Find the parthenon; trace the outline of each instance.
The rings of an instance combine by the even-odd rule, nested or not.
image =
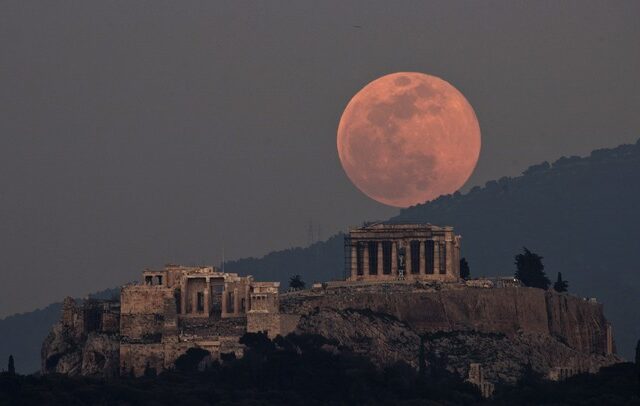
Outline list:
[[[345,239],[348,273],[347,279],[351,281],[432,280],[447,282],[459,281],[460,275],[459,263],[460,257],[460,236],[455,235],[452,227],[442,227],[429,224],[397,224],[376,223],[352,229]]]

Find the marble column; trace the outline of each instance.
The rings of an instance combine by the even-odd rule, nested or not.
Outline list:
[[[419,249],[420,253],[419,262],[419,272],[417,272],[421,275],[425,275],[425,241],[421,240],[419,242]]]
[[[210,317],[210,283],[209,278],[205,279],[204,300],[204,313],[206,317]]]
[[[245,304],[244,313],[248,313],[248,312],[250,308],[250,285],[246,283],[244,291]]]
[[[234,315],[237,316],[240,314],[240,297],[238,287],[234,288]]]
[[[377,275],[379,276],[383,274],[383,246],[382,242],[378,242],[377,245]]]
[[[197,302],[198,296],[197,292],[193,292],[196,293],[192,295],[191,298],[191,312],[192,314],[196,314],[198,310],[197,306]]]
[[[412,271],[412,256],[418,254],[412,252],[411,245],[412,245],[410,241],[409,242],[406,246],[405,250],[406,254],[405,263],[405,277],[413,272]]]
[[[397,243],[396,241],[392,241],[391,248],[391,273],[392,275],[396,276],[398,275],[397,258]]]
[[[434,274],[440,274],[440,241],[436,240],[434,240],[434,250],[433,254],[434,258],[433,263],[434,268],[433,271]]]
[[[226,284],[223,289],[221,301],[221,315],[222,317],[226,317],[228,312],[228,301],[229,293],[226,288]]]
[[[180,283],[180,314],[186,314],[186,310],[187,284],[187,277],[182,277]]]
[[[368,242],[364,242],[363,259],[363,275],[368,277],[369,273],[369,253]]]
[[[453,245],[451,241],[446,241],[445,244],[445,266],[446,274],[453,274]]]
[[[357,243],[353,243],[351,244],[356,244],[351,246],[351,277],[352,281],[357,279]]]

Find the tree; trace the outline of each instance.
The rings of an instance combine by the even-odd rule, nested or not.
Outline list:
[[[420,344],[418,365],[419,367],[419,377],[424,378],[426,371],[426,363],[424,343],[424,337],[420,335]]]
[[[304,289],[306,285],[299,274],[295,274],[297,275],[292,276],[289,281],[289,288],[296,290],[303,289]]]
[[[201,348],[197,348],[193,347],[195,348],[190,348],[175,361],[175,370],[184,373],[194,373],[198,372],[198,367],[201,361],[206,357],[211,355],[210,352]]]
[[[13,355],[10,355],[8,361],[8,373],[11,375],[15,375],[15,368],[14,359]]]
[[[515,275],[525,286],[543,289],[548,289],[551,282],[547,277],[544,271],[544,266],[542,262],[543,257],[540,256],[532,252],[525,247],[523,247],[523,253],[519,254],[515,256],[515,264],[517,268]]]
[[[557,277],[557,281],[553,284],[553,289],[558,292],[567,292],[568,290],[568,281],[562,279],[562,275],[561,272],[558,272]]]
[[[640,340],[638,340],[636,348],[635,357],[635,364],[637,379],[638,393],[640,396]]]
[[[460,259],[460,277],[464,279],[468,278],[470,274],[470,270],[469,265],[466,259],[467,258],[464,258]]]
[[[145,366],[144,372],[144,376],[148,378],[153,378],[157,376],[157,371],[156,369],[151,367],[148,361]]]

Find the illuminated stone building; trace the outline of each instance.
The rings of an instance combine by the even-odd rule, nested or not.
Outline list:
[[[142,375],[148,367],[158,371],[172,368],[176,359],[189,349],[196,347],[209,351],[212,359],[218,359],[222,353],[233,353],[237,356],[242,356],[244,346],[239,343],[239,338],[247,332],[265,332],[273,337],[279,334],[286,335],[294,328],[297,318],[279,314],[279,282],[255,282],[252,276],[240,276],[234,273],[221,272],[214,267],[191,267],[175,265],[167,265],[163,270],[144,270],[141,284],[126,285],[121,289],[120,306],[120,335],[119,352],[120,374]]]
[[[454,282],[460,280],[460,236],[455,235],[452,227],[442,227],[429,224],[397,224],[375,223],[359,228],[352,229],[345,239],[347,277],[349,281],[429,280],[448,282]]]

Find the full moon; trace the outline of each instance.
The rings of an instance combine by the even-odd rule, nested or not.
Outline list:
[[[349,102],[340,119],[337,136],[337,149],[344,170],[355,186],[372,199],[384,204],[397,207],[406,207],[434,199],[441,195],[453,193],[463,186],[471,175],[477,163],[481,146],[481,136],[478,121],[471,105],[455,87],[438,77],[416,72],[398,72],[381,77],[364,86]]]

